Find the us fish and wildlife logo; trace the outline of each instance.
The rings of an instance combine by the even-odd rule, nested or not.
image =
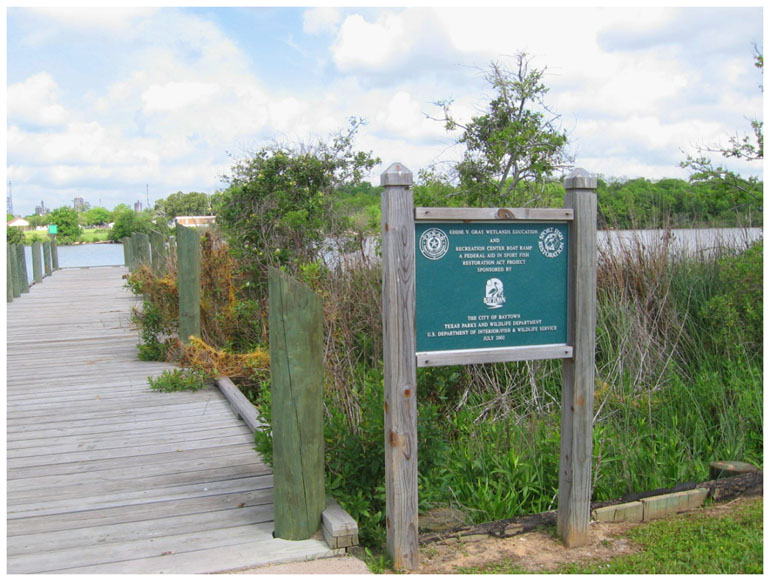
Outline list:
[[[547,258],[555,258],[559,256],[564,249],[564,236],[561,231],[554,227],[547,227],[540,234],[538,243],[538,247],[541,253]]]
[[[438,260],[445,256],[449,249],[449,239],[446,233],[442,230],[438,228],[429,228],[420,236],[419,247],[421,254],[426,258],[430,260]]]

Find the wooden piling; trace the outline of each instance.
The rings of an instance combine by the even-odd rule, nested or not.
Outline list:
[[[31,245],[32,256],[33,274],[33,279],[36,284],[42,283],[43,274],[42,276],[42,251],[41,244],[38,240]]]
[[[52,267],[51,248],[51,242],[46,240],[43,244],[43,256],[44,260],[43,264],[45,273],[45,276],[50,276],[53,271]]]
[[[149,238],[147,234],[140,232],[135,232],[131,235],[134,242],[134,247],[135,267],[140,267],[144,265],[151,266],[152,262],[151,259]]]
[[[569,548],[588,543],[588,527],[590,518],[592,441],[596,310],[596,227],[597,205],[596,195],[597,178],[578,168],[565,179],[565,208],[573,209],[574,215],[569,238],[569,262],[568,343],[573,346],[573,358],[564,360],[562,378],[561,440],[557,532]]]
[[[20,295],[20,286],[18,270],[18,263],[16,257],[16,244],[8,244],[7,255],[9,269],[10,287],[10,294],[14,298],[18,298]]]
[[[166,272],[167,260],[166,244],[165,237],[159,232],[152,230],[149,235],[149,239],[151,251],[151,255],[152,269],[154,274],[159,277],[164,276]]]
[[[381,185],[385,186],[381,197],[382,217],[383,307],[384,405],[385,437],[386,516],[387,550],[392,557],[395,569],[415,569],[418,564],[418,544],[417,399],[415,316],[414,204],[411,190],[412,174],[405,166],[395,163],[381,175]]]
[[[322,408],[323,376],[323,326],[322,299],[308,288],[277,269],[269,270],[269,310],[274,487],[275,536],[287,540],[308,539],[318,531],[325,506],[324,479],[324,442]]]
[[[176,228],[177,248],[179,311],[179,337],[184,344],[189,343],[189,337],[194,335],[200,338],[200,242],[198,230],[177,224]]]
[[[25,253],[25,248],[23,244],[20,244],[16,246],[16,255],[18,267],[19,281],[20,293],[29,293],[29,281]]]
[[[51,257],[52,271],[59,270],[58,249],[58,244],[55,238],[51,239]]]

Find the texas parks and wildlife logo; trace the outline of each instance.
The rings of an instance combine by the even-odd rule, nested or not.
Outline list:
[[[426,258],[430,260],[437,260],[445,256],[449,249],[449,239],[447,235],[443,230],[434,227],[428,229],[420,236],[419,247],[421,254]]]
[[[564,249],[564,236],[561,231],[554,227],[547,227],[540,234],[538,244],[538,248],[543,255],[548,258],[555,258],[559,256]]]

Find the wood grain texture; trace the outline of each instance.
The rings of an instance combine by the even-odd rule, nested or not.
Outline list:
[[[323,305],[321,297],[291,277],[277,269],[269,268],[269,314],[273,460],[275,484],[275,533],[278,538],[289,540],[309,539],[318,531],[326,502],[324,486],[323,381]]]
[[[417,538],[418,530],[417,415],[415,311],[414,207],[412,193],[409,189],[411,174],[404,180],[397,180],[401,167],[395,164],[383,174],[382,183],[386,186],[381,198],[382,218],[383,303],[384,394],[385,424],[386,514],[387,548],[397,569],[416,569],[418,562]]]
[[[588,527],[590,518],[592,433],[595,351],[596,305],[596,195],[593,189],[576,188],[566,190],[565,207],[573,208],[575,217],[569,239],[570,249],[568,319],[568,342],[574,349],[573,358],[564,360],[562,382],[561,445],[559,476],[559,490],[557,532],[569,547],[582,545],[588,542]]]
[[[199,232],[193,228],[189,228],[176,224],[178,283],[179,317],[179,338],[184,343],[189,343],[189,336],[200,337],[200,275],[201,269],[200,246],[200,239]]]
[[[42,283],[43,274],[42,261],[43,260],[42,253],[42,247],[40,241],[34,241],[31,247],[33,274],[33,279],[36,284]]]
[[[28,295],[7,305],[7,573],[210,573],[291,560],[304,560],[337,554],[319,540],[288,542],[273,538],[272,472],[255,453],[252,431],[234,415],[222,393],[212,388],[192,393],[155,393],[146,380],[174,367],[169,364],[137,361],[138,334],[129,321],[130,309],[139,303],[124,286],[125,267],[61,270],[43,284],[33,286]]]
[[[573,220],[573,211],[569,208],[462,208],[440,207],[416,207],[415,212],[415,221],[439,221],[443,220],[452,221],[568,221]]]

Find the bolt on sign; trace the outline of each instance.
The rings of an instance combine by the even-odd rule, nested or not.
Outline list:
[[[416,352],[426,354],[432,351],[466,350],[544,345],[567,345],[568,256],[568,227],[566,223],[515,223],[511,222],[479,223],[424,222],[415,224],[416,290]]]

